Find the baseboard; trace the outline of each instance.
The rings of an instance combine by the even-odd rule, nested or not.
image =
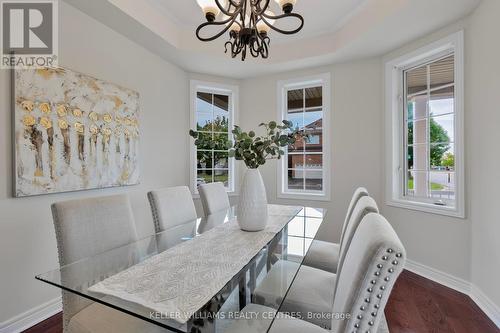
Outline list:
[[[406,260],[405,269],[445,286],[460,292],[469,296],[478,306],[493,322],[500,329],[500,308],[494,303],[476,286],[467,281],[436,269],[411,260]]]
[[[471,298],[481,309],[495,324],[500,329],[500,308],[492,301],[478,288],[474,285],[472,285],[470,295]]]
[[[436,269],[422,264],[411,260],[407,260],[405,265],[405,269],[415,273],[433,281],[450,288],[458,291],[467,295],[469,295],[471,290],[471,284],[467,281]]]
[[[29,310],[10,319],[4,322],[0,323],[0,333],[18,333],[23,331],[54,315],[62,311],[62,305],[61,296],[54,299]]]

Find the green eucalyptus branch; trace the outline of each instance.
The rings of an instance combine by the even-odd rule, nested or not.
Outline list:
[[[309,137],[304,131],[297,128],[293,129],[293,123],[284,119],[282,124],[278,124],[274,121],[267,123],[262,123],[258,126],[265,129],[265,134],[257,137],[255,131],[244,132],[239,126],[235,125],[232,131],[233,141],[222,142],[218,142],[217,137],[215,140],[199,132],[192,130],[189,131],[189,135],[195,139],[195,145],[200,149],[220,149],[224,148],[229,150],[229,157],[233,157],[237,160],[242,160],[248,168],[255,169],[265,164],[267,160],[280,159],[285,154],[284,147],[293,146],[298,142],[303,141],[308,142]]]

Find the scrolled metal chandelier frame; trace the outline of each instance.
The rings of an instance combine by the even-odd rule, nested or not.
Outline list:
[[[206,42],[213,41],[229,31],[229,39],[225,44],[225,52],[230,51],[233,59],[240,55],[243,62],[249,54],[256,58],[260,57],[264,59],[268,58],[269,52],[270,39],[268,33],[271,29],[281,34],[290,35],[298,32],[304,27],[304,20],[302,16],[292,11],[296,0],[275,0],[280,4],[283,13],[279,15],[275,15],[269,10],[270,0],[222,0],[226,5],[221,4],[221,0],[197,0],[204,12],[207,22],[200,24],[196,30],[196,35],[199,40]],[[298,19],[299,26],[295,29],[291,30],[284,30],[274,26],[274,22],[287,18],[294,18]],[[223,29],[211,37],[203,37],[201,33],[203,29],[209,26],[218,26]],[[220,13],[222,17],[220,21],[215,20]]]

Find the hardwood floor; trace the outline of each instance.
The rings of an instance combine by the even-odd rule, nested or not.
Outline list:
[[[62,316],[62,312],[51,317],[31,328],[23,332],[24,333],[61,333],[63,330]]]
[[[500,331],[494,324],[478,307],[469,297],[456,291],[405,270],[399,277],[385,311],[391,333],[437,333],[441,332],[460,333],[499,333]],[[62,333],[62,314],[59,313],[23,333]]]
[[[500,331],[495,325],[468,296],[405,270],[400,276],[393,290],[385,311],[391,333],[435,333],[442,332],[465,333],[496,333]]]

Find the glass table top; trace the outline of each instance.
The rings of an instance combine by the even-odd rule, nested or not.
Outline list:
[[[62,289],[76,296],[85,298],[123,312],[146,322],[150,325],[156,325],[177,332],[223,332],[239,310],[255,299],[254,291],[262,284],[273,266],[286,264],[286,269],[273,269],[278,272],[278,288],[283,295],[288,291],[299,268],[325,217],[326,210],[318,208],[276,205],[269,205],[269,225],[278,220],[277,230],[245,234],[236,227],[236,207],[194,220],[170,230],[146,237],[124,246],[84,259],[37,276],[37,279]],[[234,234],[239,233],[237,239],[256,238],[263,243],[257,243],[256,253],[250,252],[250,256],[244,251],[251,247],[250,243],[243,242],[237,245],[242,251],[234,251],[234,244],[220,244],[221,248],[233,249],[230,255],[216,260],[208,250],[206,260],[222,267],[227,266],[231,273],[219,286],[215,283],[215,291],[206,302],[195,293],[175,296],[181,300],[190,295],[189,304],[197,306],[195,301],[202,302],[187,320],[179,320],[175,313],[157,310],[166,307],[152,307],[133,298],[121,297],[121,293],[104,293],[95,291],[95,286],[101,285],[137,268],[146,266],[149,271],[157,271],[154,265],[163,266],[159,258],[177,250],[194,251],[205,242],[210,240],[209,236],[223,231],[229,242]],[[190,272],[186,271],[181,275],[169,274],[175,272],[162,272],[162,283],[168,283],[170,278],[179,280],[191,278]],[[283,297],[279,297],[266,306],[276,310],[280,308]],[[246,253],[247,262],[238,262],[239,252]],[[197,264],[186,257],[184,264],[187,267]],[[209,271],[206,276],[217,280],[218,275],[211,275]],[[170,305],[177,304],[182,301],[168,300]],[[210,283],[218,281],[206,281],[207,285],[200,288],[209,288]],[[192,278],[199,278],[200,272],[195,272]],[[258,234],[267,233],[262,237]]]

